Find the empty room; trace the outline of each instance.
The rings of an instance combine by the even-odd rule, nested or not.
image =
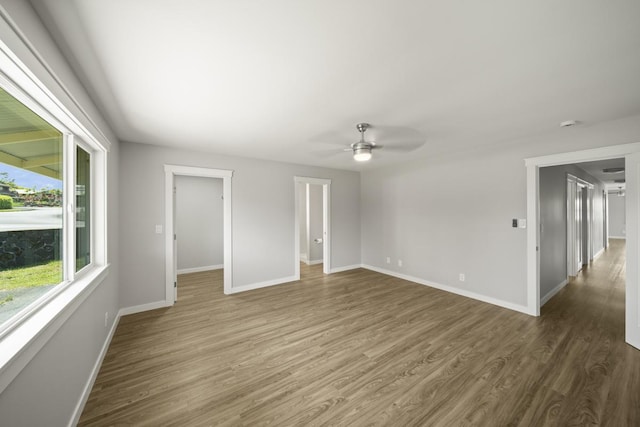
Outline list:
[[[45,0],[0,0],[0,425],[5,426],[143,426],[276,425],[503,426],[640,426],[640,24],[640,2],[585,0],[522,2],[399,1]]]

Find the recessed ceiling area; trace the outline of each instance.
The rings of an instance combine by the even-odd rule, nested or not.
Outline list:
[[[600,0],[455,2],[413,1],[275,1],[39,0],[31,0],[36,11],[121,140],[344,169],[360,170],[440,153],[505,143],[558,129],[558,123],[573,118],[585,126],[640,113],[640,24],[640,1],[604,2]],[[349,152],[327,155],[326,150],[345,148],[359,139],[353,127],[363,121],[382,128],[397,129],[378,142],[388,147],[401,143],[405,131],[417,136],[421,143],[414,151],[374,150],[372,160],[360,165]]]

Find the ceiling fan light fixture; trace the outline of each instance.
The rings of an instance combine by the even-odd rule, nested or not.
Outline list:
[[[354,148],[353,151],[353,156],[354,160],[360,162],[364,162],[370,160],[372,156],[371,149],[370,147],[362,147],[360,148]]]

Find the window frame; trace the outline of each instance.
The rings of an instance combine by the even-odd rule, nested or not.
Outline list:
[[[0,39],[0,87],[58,130],[63,133],[63,266],[63,281],[43,295],[5,323],[0,330],[0,393],[2,392],[100,283],[106,278],[109,268],[107,253],[107,159],[110,143],[79,105],[75,104],[84,114],[82,122],[37,79]],[[75,166],[77,145],[88,153],[91,159],[90,184],[92,191],[90,195],[90,262],[76,273],[75,264],[75,226]],[[88,121],[92,128],[91,132],[83,123]]]

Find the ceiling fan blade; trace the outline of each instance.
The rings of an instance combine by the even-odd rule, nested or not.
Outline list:
[[[311,152],[313,156],[320,158],[326,158],[335,156],[341,154],[345,151],[351,151],[351,149],[348,150],[340,148],[336,148],[338,149],[315,150]]]
[[[406,152],[415,150],[425,144],[426,138],[420,132],[413,128],[396,126],[371,126],[369,137],[371,141],[379,141],[384,144],[385,149],[392,151],[402,151]],[[376,146],[380,146],[378,143]]]

